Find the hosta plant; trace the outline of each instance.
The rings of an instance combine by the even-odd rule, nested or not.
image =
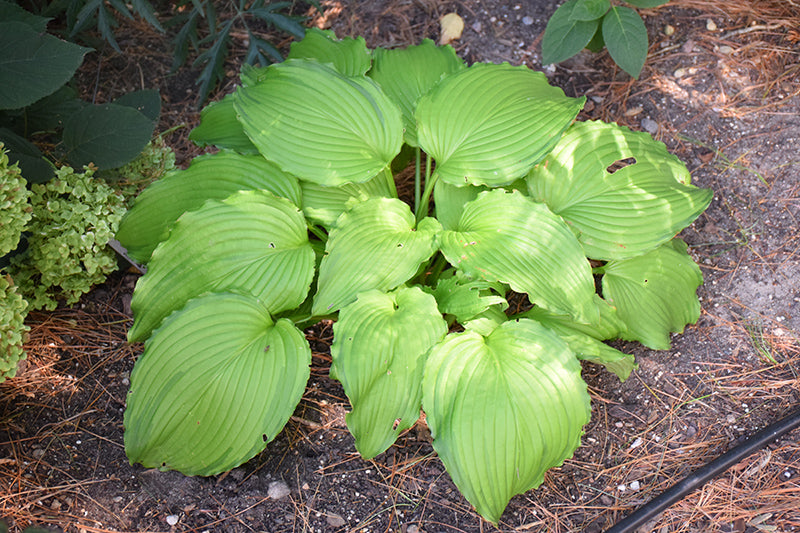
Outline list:
[[[293,46],[286,62],[261,69],[245,68],[238,91],[205,109],[193,140],[222,150],[196,158],[188,169],[173,172],[144,190],[116,234],[133,257],[149,265],[132,298],[135,319],[128,338],[146,345],[133,370],[124,421],[126,451],[131,461],[193,475],[212,475],[231,469],[257,454],[282,429],[301,397],[309,374],[311,351],[301,328],[325,318],[334,320],[331,375],[341,382],[353,408],[345,418],[361,456],[370,459],[386,449],[425,412],[435,448],[456,485],[484,518],[497,523],[511,496],[542,484],[544,473],[573,455],[591,407],[579,359],[604,364],[623,379],[634,369],[633,359],[601,341],[611,339],[637,340],[655,349],[669,348],[669,334],[698,319],[700,272],[676,234],[707,207],[712,193],[692,186],[685,166],[650,136],[602,122],[574,122],[585,99],[567,97],[537,72],[504,64],[465,65],[450,47],[437,47],[430,41],[403,49],[367,49],[362,38],[338,40],[330,33],[315,31]],[[393,171],[405,159],[415,167],[413,192],[400,195]]]

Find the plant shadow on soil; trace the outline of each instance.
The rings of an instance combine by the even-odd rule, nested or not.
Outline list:
[[[643,11],[651,42],[649,59],[638,82],[619,72],[606,54],[582,54],[546,72],[569,96],[587,95],[590,100],[580,119],[603,119],[650,132],[688,165],[696,185],[716,191],[711,207],[682,235],[704,272],[701,320],[673,338],[672,350],[657,353],[631,342],[617,346],[636,355],[640,368],[624,383],[589,363],[584,372],[593,400],[592,418],[576,456],[547,474],[543,487],[513,498],[500,523],[499,531],[601,531],[690,472],[800,404],[800,235],[797,230],[800,215],[799,10],[793,2],[706,2],[702,12],[687,0],[676,0],[662,8]],[[360,459],[343,422],[348,402],[340,386],[329,378],[331,327],[324,323],[308,331],[313,351],[312,372],[305,396],[284,431],[255,459],[227,473],[209,478],[191,478],[129,465],[123,450],[122,417],[130,372],[141,345],[128,346],[124,336],[131,322],[129,301],[137,275],[123,270],[72,307],[30,315],[29,357],[16,378],[0,385],[0,514],[16,532],[33,522],[70,532],[141,531],[305,532],[354,531],[418,533],[491,531],[456,490],[433,451],[425,424],[418,424],[372,462]],[[438,37],[438,17],[453,10],[465,19],[465,32],[455,46],[466,60],[523,63],[538,70],[541,35],[556,1],[358,1],[327,4],[326,16],[315,21],[343,35],[365,35],[369,46],[400,46]],[[800,531],[800,446],[797,431],[745,460],[655,519],[645,531]],[[89,56],[81,79],[101,100],[133,88],[161,88],[164,102],[161,129],[197,121],[190,70],[170,76],[166,39],[145,43],[141,28],[122,26],[126,56]],[[167,138],[183,162],[199,152],[187,142],[185,127]],[[231,91],[238,66],[232,62],[220,94]]]

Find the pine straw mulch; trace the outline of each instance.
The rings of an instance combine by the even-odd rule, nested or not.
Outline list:
[[[657,117],[666,104],[682,106],[675,120],[659,120],[658,138],[685,160],[702,186],[712,186],[720,198],[685,236],[704,269],[703,314],[698,324],[675,338],[671,352],[655,353],[633,345],[621,346],[636,353],[641,367],[622,385],[594,365],[585,368],[593,403],[593,416],[576,456],[548,474],[543,487],[513,499],[500,530],[533,531],[600,531],[760,428],[797,408],[800,397],[800,336],[788,317],[766,312],[755,300],[728,291],[748,268],[775,272],[798,261],[797,231],[777,231],[771,236],[754,231],[761,218],[785,215],[796,230],[800,193],[796,154],[770,167],[758,162],[770,153],[769,131],[727,132],[721,120],[773,120],[796,114],[800,82],[800,7],[795,1],[673,1],[669,6],[645,12],[651,31],[651,51],[639,82],[613,74],[616,68],[605,55],[561,66],[553,79],[566,90],[595,97],[584,115],[639,127],[643,113]],[[126,344],[133,273],[118,274],[72,309],[30,314],[29,357],[16,377],[0,387],[0,516],[20,529],[30,523],[55,525],[69,531],[167,531],[161,494],[142,500],[145,472],[124,467],[121,423],[130,369],[141,347]],[[183,507],[181,517],[206,516],[176,531],[289,531],[337,530],[318,510],[342,476],[356,476],[385,497],[359,507],[359,525],[352,530],[387,531],[491,531],[454,490],[430,447],[423,425],[406,434],[386,456],[367,463],[351,453],[317,468],[312,482],[297,481],[280,528],[265,491],[246,505],[228,510],[221,499],[216,509]],[[800,443],[795,432],[744,460],[663,513],[645,531],[787,532],[800,530]],[[170,56],[163,38],[141,23],[126,23],[122,31],[131,33],[124,57],[109,53],[88,55],[80,80],[93,100],[108,101],[133,88],[161,88],[164,107],[159,131],[172,130],[167,139],[184,163],[199,152],[186,138],[198,118],[190,68],[169,75]],[[476,19],[483,23],[483,34],[492,23],[483,13],[514,8],[471,1],[393,2],[327,2],[326,16],[314,22],[344,35],[366,35],[370,46],[412,43],[436,35],[438,16],[455,9],[467,19],[468,27],[457,48],[475,55],[486,42],[469,24]],[[292,464],[292,450],[347,440],[342,421],[346,400],[340,389],[326,380],[330,329],[309,331],[314,353],[311,384],[303,403],[274,447],[270,466]],[[495,53],[535,67],[539,33],[521,53],[499,45]],[[243,479],[221,475],[214,483],[242,486],[268,468],[261,463]],[[230,91],[238,66],[231,59],[222,93]],[[689,37],[671,40],[661,31],[668,23]],[[793,287],[797,302],[800,280],[791,277],[783,282]],[[710,18],[724,30],[704,32]],[[703,141],[703,131],[718,136],[719,143]],[[342,516],[353,501],[343,494]],[[233,40],[234,52],[242,49],[241,41]]]

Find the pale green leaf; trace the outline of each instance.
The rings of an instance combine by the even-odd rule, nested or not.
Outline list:
[[[91,50],[36,30],[24,22],[13,20],[0,22],[0,23],[0,109],[18,109],[31,104],[42,98],[55,92],[71,78],[82,62],[84,54]]]
[[[422,398],[422,379],[426,354],[431,347],[443,339],[447,332],[447,325],[438,310],[434,298],[417,287],[399,289],[389,294],[373,291],[361,293],[356,301],[341,309],[338,321],[333,326],[334,340],[331,346],[331,376],[341,382],[352,406],[352,411],[346,415],[347,426],[355,438],[356,449],[367,460],[386,450],[401,432],[413,426],[419,417]]]
[[[389,291],[410,279],[417,271],[422,262],[430,258],[437,246],[437,237],[441,230],[440,224],[434,218],[425,218],[417,224],[407,204],[397,199],[373,198],[356,204],[340,216],[330,232],[326,247],[326,254],[320,265],[318,288],[312,311],[314,316],[324,316],[332,313],[355,300],[358,293],[373,289]]]
[[[632,131],[622,126],[600,122],[581,122],[573,125],[554,149],[527,177],[531,197],[547,204],[552,211],[565,219],[575,232],[589,258],[601,260],[621,259],[641,255],[667,242],[705,210],[712,198],[712,191],[690,186],[690,176],[684,164],[661,144],[645,133]],[[614,171],[613,164],[628,161],[628,165]]]
[[[441,276],[438,281],[435,288],[430,291],[436,299],[439,309],[442,313],[454,316],[458,322],[463,324],[467,321],[484,312],[492,306],[498,306],[503,310],[508,309],[508,303],[502,295],[502,285],[479,279],[471,279],[456,271],[451,277]]]
[[[342,74],[348,76],[362,76],[370,69],[371,61],[370,52],[363,37],[337,39],[334,33],[329,30],[321,30],[317,28],[311,28],[306,31],[305,37],[300,41],[292,42],[287,59],[314,59],[321,63],[329,63]]]
[[[597,323],[598,312],[593,302],[595,291],[591,269],[578,241],[563,221],[548,210],[544,204],[533,202],[518,192],[508,193],[501,189],[481,193],[477,199],[467,204],[456,231],[443,231],[441,238],[441,250],[450,263],[470,276],[509,284],[514,291],[526,293],[531,302],[554,311],[566,312],[580,322]]]
[[[476,186],[470,185],[456,186],[440,180],[435,183],[433,196],[434,200],[436,217],[446,230],[456,230],[465,206],[469,202],[477,198],[478,194],[489,189],[487,186]]]
[[[145,351],[134,366],[124,419],[126,452],[131,462],[165,470],[177,470],[187,475],[213,475],[232,469],[256,455],[276,436],[290,417],[301,397],[308,379],[311,352],[303,334],[288,320],[272,321],[267,309],[255,298],[229,293],[216,293],[191,300],[184,309],[170,316],[145,346]]]
[[[579,4],[579,0],[568,0],[556,10],[548,21],[542,40],[542,64],[546,65],[561,62],[575,55],[590,43],[598,28],[599,24],[598,20],[582,20],[574,18],[573,14]]]
[[[546,470],[562,464],[579,445],[583,426],[589,421],[590,401],[578,361],[563,341],[554,333],[535,321],[524,319],[503,323],[485,338],[475,331],[447,335],[443,342],[434,347],[428,356],[423,385],[423,406],[433,438],[433,445],[458,488],[483,517],[496,524],[511,497],[540,485]]]
[[[445,76],[462,69],[466,66],[451,46],[436,46],[432,40],[426,39],[420,44],[405,48],[389,49],[377,48],[374,52],[373,66],[369,74],[401,108],[405,130],[404,139],[409,145],[418,147],[415,114],[417,102],[423,96]]]
[[[582,107],[586,98],[567,98],[561,89],[550,86],[542,73],[533,71],[524,66],[514,67],[507,64],[489,64],[481,63],[447,76],[426,95],[419,100],[416,113],[419,145],[436,161],[436,172],[442,180],[455,185],[463,184],[498,186],[506,185],[523,176],[550,151]]]
[[[259,152],[244,132],[242,125],[236,118],[233,95],[229,94],[219,101],[210,103],[201,112],[201,123],[190,132],[189,139],[201,147],[213,146],[223,149],[229,149],[246,154],[255,154]]]
[[[376,83],[365,77],[347,77],[332,67],[308,60],[289,60],[269,67],[263,80],[255,85],[238,88],[234,98],[235,107],[247,135],[265,157],[301,179],[329,186],[339,186],[347,183],[367,181],[385,168],[400,151],[403,132],[401,115],[397,106],[384,94]]]
[[[147,262],[156,246],[168,237],[170,229],[181,214],[200,208],[209,199],[221,200],[240,190],[266,190],[278,196],[285,197],[296,205],[301,206],[301,190],[296,178],[285,173],[259,155],[243,155],[229,151],[223,151],[218,153],[195,158],[188,169],[174,171],[152,184],[136,198],[135,204],[126,214],[121,222],[116,237],[126,248],[131,257],[141,262]]]
[[[614,61],[624,70],[633,77],[638,79],[645,61],[649,45],[647,31],[643,21],[637,12],[630,8],[622,6],[613,6],[603,18],[602,23],[602,33],[609,53]]]
[[[181,308],[190,299],[207,292],[233,291],[253,295],[273,314],[299,306],[306,297],[314,274],[314,253],[308,240],[307,227],[301,211],[287,200],[263,191],[241,191],[222,201],[210,200],[200,209],[182,216],[171,231],[169,238],[156,248],[146,274],[138,281],[131,304],[136,320],[128,335],[131,342],[145,339],[172,312]]]
[[[360,199],[380,197],[392,198],[393,192],[383,174],[379,174],[369,181],[344,185],[337,187],[327,187],[313,182],[301,181],[303,211],[309,221],[320,224],[324,227],[330,228],[341,214],[346,210],[348,201],[354,198]]]
[[[670,332],[682,332],[685,325],[695,323],[700,316],[700,305],[695,290],[703,281],[701,270],[686,251],[686,244],[678,238],[655,250],[644,255],[626,260],[612,261],[605,265],[602,281],[603,296],[609,303],[617,308],[618,314],[628,328],[622,337],[628,340],[636,340],[653,349],[670,349]]]

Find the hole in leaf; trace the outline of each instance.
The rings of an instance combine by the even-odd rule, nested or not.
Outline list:
[[[269,441],[268,440],[268,438],[266,434],[262,434],[262,440],[265,442]]]
[[[612,174],[621,169],[636,163],[636,159],[632,157],[627,158],[616,161],[606,168],[606,171],[611,174]]]

